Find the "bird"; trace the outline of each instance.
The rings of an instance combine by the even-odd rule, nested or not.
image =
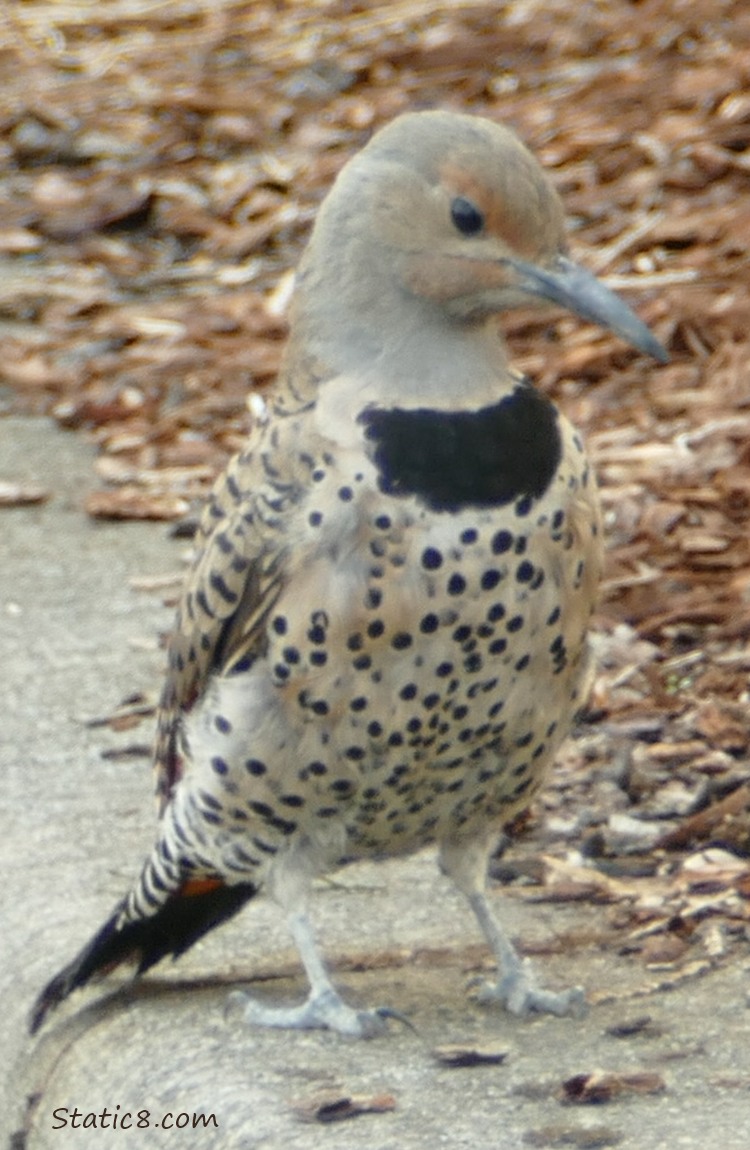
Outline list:
[[[127,961],[141,974],[169,955],[175,958],[265,890],[284,912],[310,986],[302,1004],[270,1005],[236,989],[233,1007],[249,1025],[327,1029],[361,1038],[381,1034],[395,1013],[387,1007],[360,1009],[344,1001],[331,979],[309,912],[312,879],[355,860],[394,858],[436,845],[439,866],[467,899],[498,965],[479,997],[514,1012],[576,1013],[583,1003],[581,989],[546,990],[516,950],[486,892],[487,860],[505,825],[530,805],[585,700],[593,674],[588,635],[602,569],[602,524],[596,484],[580,435],[551,400],[511,366],[498,317],[521,304],[553,303],[617,335],[638,350],[665,363],[665,348],[626,304],[568,254],[562,201],[536,159],[511,129],[487,118],[452,110],[406,111],[383,127],[344,165],[321,205],[296,275],[288,335],[277,381],[258,401],[247,443],[219,477],[203,512],[171,639],[158,715],[155,760],[161,811],[154,846],[132,887],[88,944],[42,991],[30,1014],[32,1032],[69,993]]]

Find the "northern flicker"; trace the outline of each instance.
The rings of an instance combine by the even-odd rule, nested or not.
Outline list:
[[[551,402],[510,366],[495,317],[515,305],[546,299],[606,328],[662,362],[665,350],[627,306],[567,256],[561,202],[536,161],[511,131],[480,117],[433,111],[402,115],[382,130],[342,170],[320,211],[298,272],[288,345],[276,388],[242,451],[218,481],[202,518],[197,547],[169,648],[169,667],[161,700],[156,755],[162,810],[156,844],[133,887],[89,944],[42,992],[32,1012],[32,1029],[71,991],[128,959],[142,972],[167,955],[177,956],[265,887],[284,908],[311,986],[302,1006],[273,1009],[243,995],[243,1015],[254,1024],[328,1028],[359,1036],[382,1030],[387,1010],[356,1010],[339,998],[318,951],[306,909],[312,876],[355,859],[403,855],[437,843],[441,867],[465,894],[498,961],[499,979],[485,991],[514,1012],[573,1010],[582,993],[540,990],[499,925],[484,892],[486,859],[504,824],[530,803],[585,697],[591,672],[586,635],[601,571],[601,524],[595,484],[579,435]]]

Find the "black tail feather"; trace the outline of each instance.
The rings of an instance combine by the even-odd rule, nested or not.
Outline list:
[[[30,1014],[29,1029],[33,1035],[41,1026],[48,1012],[59,1004],[74,990],[85,985],[94,975],[107,973],[125,961],[136,959],[139,975],[168,955],[178,957],[210,930],[234,916],[258,890],[253,884],[245,883],[230,886],[211,879],[202,884],[199,880],[187,883],[166,901],[153,916],[127,923],[118,930],[117,924],[126,903],[119,904],[112,915],[76,958],[53,978],[39,995]]]

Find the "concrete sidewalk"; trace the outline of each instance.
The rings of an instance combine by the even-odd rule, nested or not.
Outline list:
[[[387,1037],[357,1044],[327,1033],[276,1033],[249,1029],[223,1015],[228,987],[257,980],[257,994],[293,999],[304,989],[280,916],[263,898],[176,963],[160,967],[134,990],[113,979],[73,998],[31,1045],[25,1033],[26,1012],[39,988],[87,939],[128,886],[152,837],[155,816],[146,758],[102,758],[101,750],[151,739],[147,722],[127,733],[87,727],[82,720],[111,711],[127,694],[157,691],[163,658],[154,641],[172,618],[157,596],[132,592],[128,578],[180,570],[182,549],[159,524],[94,525],[80,508],[91,479],[91,454],[83,442],[40,420],[0,420],[0,479],[38,480],[55,492],[47,505],[1,511],[0,640],[6,703],[0,732],[2,913],[0,945],[5,1073],[0,1084],[0,1145],[20,1150],[64,1150],[81,1147],[306,1150],[413,1150],[439,1147],[510,1150],[527,1146],[623,1147],[627,1150],[746,1150],[750,1142],[750,1029],[746,968],[729,964],[666,992],[655,989],[661,977],[626,958],[583,947],[536,960],[540,976],[550,985],[581,984],[599,1004],[582,1020],[543,1018],[522,1021],[475,1006],[466,996],[467,973],[480,952],[472,917],[426,855],[395,864],[352,867],[320,890],[313,909],[322,938],[350,1000],[366,1005],[386,1004],[408,1015],[416,1030],[395,1024]],[[502,912],[513,933],[527,944],[574,932],[595,933],[600,910],[587,906],[532,906],[509,897]],[[626,1094],[599,1106],[563,1106],[557,1096],[563,1080],[599,1069],[622,1072],[644,1071],[662,1076],[666,1089],[656,1094]],[[320,1089],[377,1100],[389,1109],[326,1125],[303,1120],[294,1104],[311,1104]],[[435,1061],[433,1047],[447,1042],[475,1043],[492,1039],[509,1048],[504,1064],[449,1069]],[[618,1039],[606,1030],[646,1014],[652,1023]],[[192,1128],[192,1115],[203,1115],[208,1126]]]

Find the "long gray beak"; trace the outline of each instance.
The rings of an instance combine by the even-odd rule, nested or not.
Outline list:
[[[545,268],[518,260],[513,262],[521,276],[521,288],[526,292],[561,305],[584,318],[612,331],[628,343],[662,363],[668,362],[668,353],[647,327],[623,301],[583,267],[560,254],[551,266]]]

